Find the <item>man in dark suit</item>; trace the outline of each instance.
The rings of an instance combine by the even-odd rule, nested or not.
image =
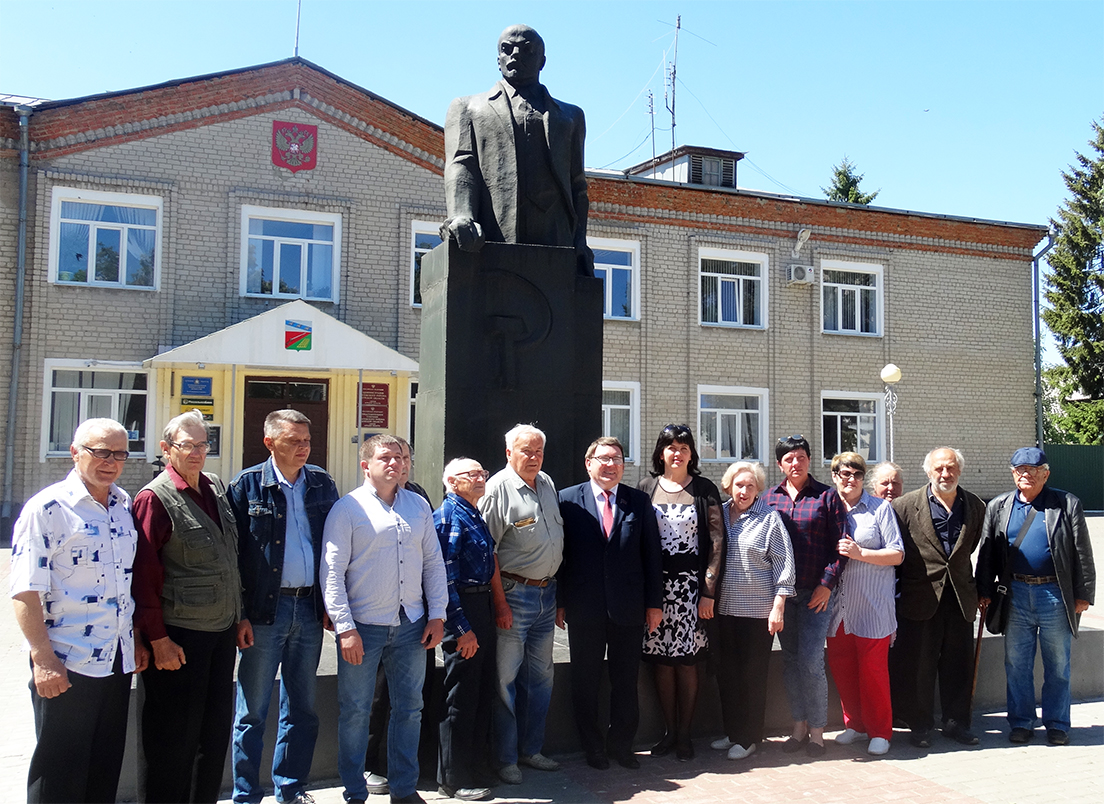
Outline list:
[[[639,720],[637,681],[644,630],[653,631],[660,625],[663,588],[660,539],[655,514],[647,495],[620,483],[624,470],[623,448],[617,438],[601,437],[588,446],[585,462],[590,481],[561,491],[559,496],[564,532],[563,562],[558,573],[557,625],[562,629],[568,623],[573,702],[576,722],[589,765],[602,770],[609,767],[607,754],[624,767],[634,769],[640,766],[631,749]],[[610,722],[604,746],[598,716],[599,683],[603,656],[607,656],[610,687]]]
[[[455,99],[447,112],[445,127],[446,163],[444,173],[448,219],[441,226],[442,239],[454,239],[463,251],[480,251],[484,241],[574,247],[579,275],[593,276],[593,255],[586,243],[588,200],[583,157],[586,121],[580,108],[553,99],[538,79],[545,62],[544,42],[534,29],[517,24],[503,31],[498,44],[498,64],[503,77],[489,92]]]
[[[943,446],[928,453],[922,465],[930,483],[893,501],[905,545],[905,558],[899,568],[898,631],[890,662],[894,712],[911,727],[910,741],[915,747],[930,748],[934,717],[934,688],[938,674],[944,736],[966,745],[977,745],[978,738],[970,730],[974,654],[972,628],[979,601],[970,558],[981,538],[986,506],[977,496],[957,486],[965,464],[961,451]]]

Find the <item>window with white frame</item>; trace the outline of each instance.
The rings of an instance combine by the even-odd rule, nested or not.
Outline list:
[[[640,242],[598,238],[588,238],[588,244],[594,253],[595,263],[595,276],[603,280],[604,286],[604,314],[605,318],[624,319],[638,319],[639,295],[638,282],[640,251]]]
[[[159,196],[108,192],[55,187],[52,191],[50,257],[50,281],[62,284],[152,290],[158,286],[163,202]]]
[[[74,361],[46,360],[43,420],[44,455],[68,454],[74,432],[79,424],[90,418],[110,418],[121,423],[128,432],[128,451],[144,455],[147,446],[148,372],[127,367],[87,365],[92,361]]]
[[[883,315],[883,269],[882,265],[831,260],[823,260],[821,266],[823,331],[827,333],[861,335],[881,335]]]
[[[822,458],[828,463],[835,455],[845,451],[855,452],[863,456],[866,461],[875,462],[882,459],[882,420],[883,400],[880,394],[852,393],[841,392],[822,394],[822,435],[823,441]]]
[[[768,257],[764,254],[703,247],[699,249],[700,277],[700,319],[702,324],[762,328],[766,326],[766,284],[764,280],[768,270]]]
[[[248,296],[337,302],[340,271],[341,215],[284,208],[271,208],[243,205],[241,216],[241,294]]]
[[[639,408],[640,386],[639,382],[619,382],[603,381],[602,399],[603,435],[615,437],[622,443],[626,463],[638,463],[640,458],[640,412]]]
[[[758,388],[699,385],[699,455],[703,461],[734,461],[739,460],[764,461],[766,436],[768,424],[768,389]]]
[[[411,306],[420,307],[422,303],[421,290],[421,265],[424,255],[443,242],[439,232],[439,224],[420,220],[414,220],[411,225]]]

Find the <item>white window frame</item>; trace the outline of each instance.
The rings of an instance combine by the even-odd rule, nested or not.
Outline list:
[[[641,461],[640,442],[640,383],[633,381],[602,381],[602,391],[628,391],[630,395],[629,408],[629,423],[630,431],[628,443],[622,443],[626,453],[626,464],[639,465]],[[614,407],[602,404],[602,429],[603,435],[610,435],[608,426],[609,418],[609,411]]]
[[[51,204],[48,282],[62,286],[111,288],[138,291],[157,291],[159,287],[164,221],[162,197],[155,195],[111,192],[56,186],[51,189]],[[151,286],[126,284],[126,270],[125,259],[121,260],[119,280],[114,282],[95,280],[95,272],[92,268],[94,256],[88,255],[89,270],[85,281],[59,280],[61,217],[62,203],[67,201],[135,207],[156,210],[153,278]],[[125,250],[127,224],[105,224],[102,228],[121,230],[121,250]]]
[[[699,322],[700,326],[764,330],[768,327],[769,255],[764,253],[709,247],[698,247],[697,279],[698,301],[697,303]],[[702,263],[703,259],[716,259],[734,262],[756,263],[761,267],[758,279],[738,277],[729,277],[727,281],[739,281],[741,291],[739,308],[741,317],[743,310],[742,295],[743,283],[747,281],[758,281],[759,285],[760,316],[761,324],[747,324],[737,321],[704,321],[702,282]],[[720,317],[720,303],[718,298],[718,317]]]
[[[604,281],[604,319],[630,321],[640,321],[640,241],[607,238],[587,237],[588,246],[593,250],[606,250],[626,252],[631,253],[631,264],[628,268],[631,274],[630,285],[630,301],[632,309],[632,314],[628,316],[614,315],[612,309],[612,282]],[[626,266],[610,266],[624,271]],[[596,259],[596,268],[598,264]]]
[[[117,373],[145,374],[147,378],[145,421],[146,430],[144,434],[146,450],[131,452],[131,458],[145,458],[155,452],[160,440],[159,435],[154,426],[154,400],[156,395],[155,372],[144,368],[141,362],[119,361],[103,361],[91,359],[80,360],[48,358],[44,361],[39,461],[44,463],[47,458],[69,457],[68,445],[64,450],[49,450],[49,440],[54,387],[51,373],[58,370],[87,372],[102,371]],[[105,389],[60,389],[70,391],[79,390],[82,395],[78,424],[91,417],[85,416],[86,402],[83,397],[86,390],[95,395],[113,395],[113,419],[118,413],[118,397],[123,391]],[[155,443],[151,447],[151,438]]]
[[[768,442],[769,426],[769,389],[765,388],[737,386],[697,385],[698,432],[699,436],[698,450],[702,463],[730,463],[741,460],[757,461],[768,467],[767,457],[771,447]],[[711,394],[737,396],[755,396],[760,399],[759,416],[759,436],[758,441],[760,454],[753,458],[720,457],[704,458],[705,446],[703,432],[703,415],[714,409],[702,409],[702,398],[703,394]]]
[[[824,458],[826,431],[824,424],[825,411],[824,406],[825,401],[829,399],[847,401],[875,402],[875,436],[874,441],[875,457],[866,459],[872,469],[873,464],[887,459],[886,450],[885,404],[884,395],[879,393],[826,390],[821,392],[821,399],[819,415],[820,427],[820,454],[823,465],[827,466],[831,463],[831,458]],[[828,414],[837,416],[843,414]]]
[[[867,337],[882,337],[884,330],[885,289],[884,284],[884,268],[883,264],[858,262],[830,259],[822,259],[820,270],[820,323],[822,334]],[[876,301],[876,332],[865,332],[859,329],[826,329],[824,323],[824,296],[826,286],[837,288],[837,296],[843,286],[828,282],[825,279],[827,271],[840,271],[870,274],[876,276],[876,285],[874,289]],[[842,304],[837,303],[837,324],[841,313]],[[856,322],[860,319],[857,311]],[[856,306],[856,312],[860,307]]]
[[[240,229],[240,295],[244,297],[267,299],[300,299],[311,301],[339,303],[340,299],[341,268],[342,218],[341,213],[331,213],[280,207],[267,207],[243,204],[241,208]],[[249,222],[252,218],[300,223],[319,223],[333,225],[331,293],[329,297],[309,296],[306,291],[305,267],[300,278],[302,292],[292,294],[280,293],[275,290],[271,293],[254,293],[248,291],[248,253],[250,236]]]
[[[419,251],[416,247],[416,239],[418,234],[426,234],[439,235],[440,223],[422,220],[412,220],[410,229],[409,252],[409,303],[412,308],[422,308],[422,303],[416,301],[416,290],[415,273]],[[429,251],[420,251],[424,255]]]

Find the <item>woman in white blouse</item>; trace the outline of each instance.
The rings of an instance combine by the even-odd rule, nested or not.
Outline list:
[[[896,630],[894,601],[895,583],[894,567],[903,561],[904,547],[895,515],[889,502],[872,496],[862,488],[866,465],[863,457],[853,452],[843,452],[832,459],[831,470],[837,492],[847,510],[849,536],[839,540],[838,552],[848,560],[842,571],[833,600],[827,640],[827,658],[841,701],[846,729],[835,738],[837,743],[846,745],[869,737],[868,754],[883,756],[889,749],[892,732],[892,712],[887,658],[891,639]]]
[[[728,759],[743,759],[754,753],[763,736],[768,670],[774,635],[783,629],[785,597],[794,595],[795,564],[789,537],[780,515],[757,498],[767,485],[764,469],[759,463],[739,462],[730,466],[723,476],[722,487],[732,499],[723,506],[726,532],[724,559],[714,612],[717,616],[718,650],[717,672],[725,736],[710,744],[716,750],[727,750]]]

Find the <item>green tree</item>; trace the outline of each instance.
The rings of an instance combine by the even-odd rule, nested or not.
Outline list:
[[[1046,280],[1045,298],[1049,308],[1043,311],[1043,319],[1055,337],[1064,364],[1047,370],[1047,381],[1056,389],[1057,407],[1053,411],[1053,429],[1066,443],[1099,444],[1104,436],[1104,235],[1104,128],[1094,120],[1090,155],[1076,154],[1076,164],[1062,175],[1070,195],[1051,222],[1058,232],[1055,243],[1047,258],[1051,269]]]
[[[864,193],[859,190],[859,183],[864,179],[864,174],[857,173],[856,165],[845,156],[839,165],[834,166],[831,187],[821,188],[828,200],[856,204],[868,205],[879,195],[880,190],[872,193]]]

